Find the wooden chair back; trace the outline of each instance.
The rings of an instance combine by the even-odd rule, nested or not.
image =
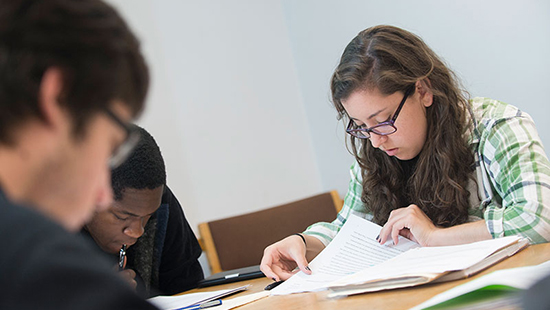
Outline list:
[[[203,248],[207,256],[212,273],[216,273],[229,270],[256,265],[260,263],[265,247],[294,233],[302,232],[310,225],[317,222],[332,222],[336,217],[337,213],[341,210],[343,203],[337,191],[333,191],[306,198],[301,200],[270,208],[246,214],[199,224],[199,231],[201,236]]]

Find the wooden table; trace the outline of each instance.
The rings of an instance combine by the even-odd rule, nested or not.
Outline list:
[[[337,299],[330,299],[326,297],[328,291],[309,293],[304,293],[281,296],[270,296],[238,308],[239,310],[268,309],[408,309],[421,303],[438,294],[451,288],[496,270],[501,269],[534,265],[550,260],[550,243],[546,243],[528,247],[510,258],[506,259],[472,278],[437,284],[420,286],[413,288],[401,289],[370,293]],[[260,291],[268,284],[272,282],[272,279],[261,278],[252,280],[192,290],[185,293],[192,293],[210,291],[233,288],[247,284],[253,284],[247,292],[239,293],[236,297]]]

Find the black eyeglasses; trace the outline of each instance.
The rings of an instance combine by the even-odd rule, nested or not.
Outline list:
[[[118,117],[109,109],[105,107],[104,111],[113,121],[123,128],[126,132],[126,137],[122,144],[117,148],[111,156],[109,163],[109,168],[114,169],[121,165],[128,157],[136,146],[140,139],[140,135],[136,127],[132,127],[125,123]]]
[[[346,132],[351,135],[360,139],[367,139],[371,137],[371,132],[382,136],[389,135],[394,133],[398,130],[395,126],[395,122],[401,110],[409,95],[415,90],[414,84],[406,90],[404,96],[392,118],[389,120],[378,124],[369,128],[359,128],[351,118],[347,127]]]

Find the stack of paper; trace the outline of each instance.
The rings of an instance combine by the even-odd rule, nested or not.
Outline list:
[[[456,246],[434,247],[422,247],[411,241],[401,237],[397,245],[392,245],[390,241],[381,246],[375,239],[381,230],[381,226],[352,215],[346,222],[334,240],[310,263],[311,275],[300,272],[272,291],[272,295],[279,295],[330,288],[332,292],[327,296],[332,297],[344,296],[380,290],[412,286],[437,281],[447,281],[467,277],[478,272],[515,253],[527,245],[528,241],[513,236]]]

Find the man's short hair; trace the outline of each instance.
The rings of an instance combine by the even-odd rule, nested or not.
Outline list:
[[[139,43],[124,21],[112,7],[99,0],[0,0],[0,143],[9,145],[14,143],[14,129],[32,118],[41,118],[38,95],[42,78],[48,68],[56,67],[61,70],[63,87],[59,99],[60,105],[66,108],[72,117],[74,135],[80,137],[84,135],[87,122],[98,112],[111,105],[113,100],[120,100],[130,108],[135,117],[141,112],[149,83],[148,69],[139,48]]]
[[[140,189],[154,189],[166,184],[166,171],[164,161],[160,149],[152,136],[144,129],[136,125],[131,125],[137,127],[141,136],[139,142],[127,160],[117,168],[112,171],[112,186],[115,200],[121,200],[125,189],[127,188]]]

